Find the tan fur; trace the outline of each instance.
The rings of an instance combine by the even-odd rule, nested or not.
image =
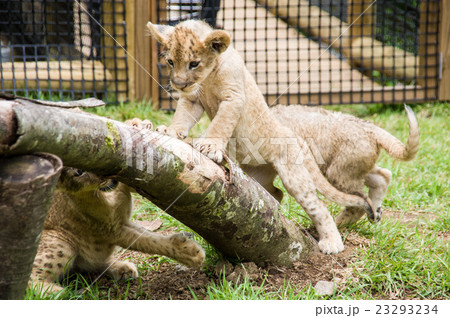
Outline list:
[[[231,138],[236,147],[230,151],[230,156],[237,160],[245,171],[257,170],[260,165],[268,167],[279,174],[288,192],[301,204],[313,221],[319,233],[319,248],[325,253],[337,253],[344,249],[341,237],[333,220],[323,203],[317,198],[316,189],[328,198],[344,206],[358,206],[371,210],[369,203],[359,196],[342,193],[331,186],[321,173],[310,153],[307,145],[289,129],[280,124],[269,111],[262,94],[238,53],[230,45],[230,37],[226,32],[212,29],[204,22],[191,20],[183,22],[174,27],[153,25],[150,21],[147,25],[150,32],[162,45],[167,63],[171,68],[170,80],[172,85],[180,94],[174,118],[169,127],[158,127],[157,131],[178,138],[185,138],[189,131],[205,111],[212,121],[205,133],[204,137],[194,140],[194,147],[216,162],[221,162],[227,146]]]
[[[407,145],[403,145],[399,140],[386,131],[371,123],[352,116],[336,112],[330,112],[321,108],[289,105],[291,106],[279,105],[270,109],[271,113],[284,125],[289,127],[306,141],[312,150],[322,172],[337,189],[347,193],[356,193],[364,191],[364,186],[369,187],[369,196],[376,211],[376,222],[381,216],[381,204],[385,195],[392,176],[390,171],[376,165],[381,149],[385,149],[389,155],[397,159],[406,161],[411,160],[416,156],[419,144],[419,129],[417,121],[412,110],[405,105],[409,121],[410,130]],[[364,210],[358,207],[348,207],[337,217],[336,222],[340,226],[357,222],[364,213]],[[273,186],[274,174],[269,170],[265,176],[266,180],[264,186],[267,190],[275,195],[279,195],[280,191]],[[265,174],[261,170],[259,174]]]
[[[64,167],[51,206],[46,218],[37,254],[35,259],[29,285],[37,284],[42,285],[44,292],[62,290],[60,286],[55,284],[65,272],[69,270],[80,271],[105,271],[116,279],[138,277],[138,272],[136,266],[130,262],[115,261],[114,252],[117,246],[147,253],[165,255],[189,266],[198,266],[202,264],[205,254],[201,247],[195,242],[189,239],[183,233],[166,236],[148,231],[144,228],[130,222],[130,217],[132,210],[132,199],[129,187],[124,184],[115,182],[109,179],[102,179],[93,174],[81,171],[79,169]]]

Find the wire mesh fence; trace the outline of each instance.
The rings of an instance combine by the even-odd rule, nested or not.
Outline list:
[[[254,77],[270,105],[279,103],[290,104],[300,103],[309,105],[371,103],[417,102],[437,99],[440,61],[438,46],[439,14],[440,4],[438,0],[288,0],[210,0],[170,0],[158,2],[158,23],[172,25],[187,19],[202,18],[213,26],[231,32],[234,46],[243,57],[249,70]],[[164,89],[170,89],[167,66],[161,60],[158,65],[158,78],[163,87],[159,93],[159,101],[162,108],[174,109],[175,101]]]
[[[120,46],[126,47],[125,12],[125,1],[105,0],[0,0],[0,38],[1,42],[0,87],[1,91],[29,97],[63,99],[73,99],[89,97],[97,97],[113,103],[121,96],[126,96],[128,92],[127,75],[127,60]],[[109,35],[121,42],[119,46]]]
[[[151,98],[159,102],[161,108],[174,109],[176,95],[170,92],[168,70],[163,61],[158,59],[157,49],[141,34],[148,19],[158,23],[173,25],[186,19],[204,19],[214,27],[228,31],[232,36],[233,44],[243,57],[247,66],[270,105],[279,103],[316,105],[335,104],[417,102],[437,99],[443,61],[438,49],[440,39],[445,38],[439,33],[441,1],[435,0],[143,0],[138,3],[121,0],[0,0],[0,91],[33,97],[48,96],[73,99],[95,96],[110,102],[133,99],[137,96]],[[127,53],[127,48],[139,58],[138,62],[146,66],[144,70]]]

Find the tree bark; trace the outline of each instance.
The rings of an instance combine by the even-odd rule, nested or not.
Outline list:
[[[50,152],[60,157],[65,165],[80,168],[100,175],[111,176],[128,185],[162,209],[195,231],[228,257],[235,257],[260,264],[267,263],[289,266],[295,261],[307,256],[314,246],[312,242],[297,225],[279,213],[280,204],[257,183],[247,177],[240,168],[234,166],[231,177],[226,168],[216,164],[182,141],[147,130],[141,130],[123,123],[81,112],[75,112],[59,108],[42,106],[23,100],[17,100],[8,106],[4,106],[3,113],[12,112],[17,128],[16,132],[12,129],[11,136],[0,135],[0,140],[9,140],[9,144],[0,145],[0,154],[9,155],[26,154],[36,152]]]
[[[49,208],[62,166],[61,160],[57,156],[46,154],[28,155],[0,159],[0,266],[0,299],[23,299],[31,272],[32,266],[37,250],[40,236],[46,215]]]

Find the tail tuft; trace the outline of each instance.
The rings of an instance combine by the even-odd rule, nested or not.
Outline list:
[[[419,128],[417,120],[411,108],[405,104],[405,109],[408,117],[409,125],[409,138],[405,146],[402,142],[385,130],[375,125],[372,126],[372,132],[376,139],[379,146],[385,150],[392,157],[404,161],[409,161],[413,159],[416,155],[418,151],[419,143]]]
[[[405,149],[403,156],[402,160],[407,161],[414,159],[418,151],[419,145],[419,128],[417,120],[415,115],[412,109],[408,105],[404,104],[405,109],[408,117],[409,123],[409,137]]]

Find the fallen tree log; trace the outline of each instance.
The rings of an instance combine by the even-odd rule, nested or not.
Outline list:
[[[100,175],[111,176],[135,189],[140,194],[195,231],[228,257],[234,257],[260,264],[267,263],[289,266],[295,261],[306,257],[315,246],[310,238],[294,223],[279,213],[280,204],[257,183],[247,177],[238,167],[233,167],[231,177],[224,167],[219,166],[182,141],[147,130],[141,130],[123,123],[86,113],[39,105],[26,100],[0,101],[0,128],[0,156],[20,155],[38,152],[52,153],[60,157],[65,165],[80,168]]]

